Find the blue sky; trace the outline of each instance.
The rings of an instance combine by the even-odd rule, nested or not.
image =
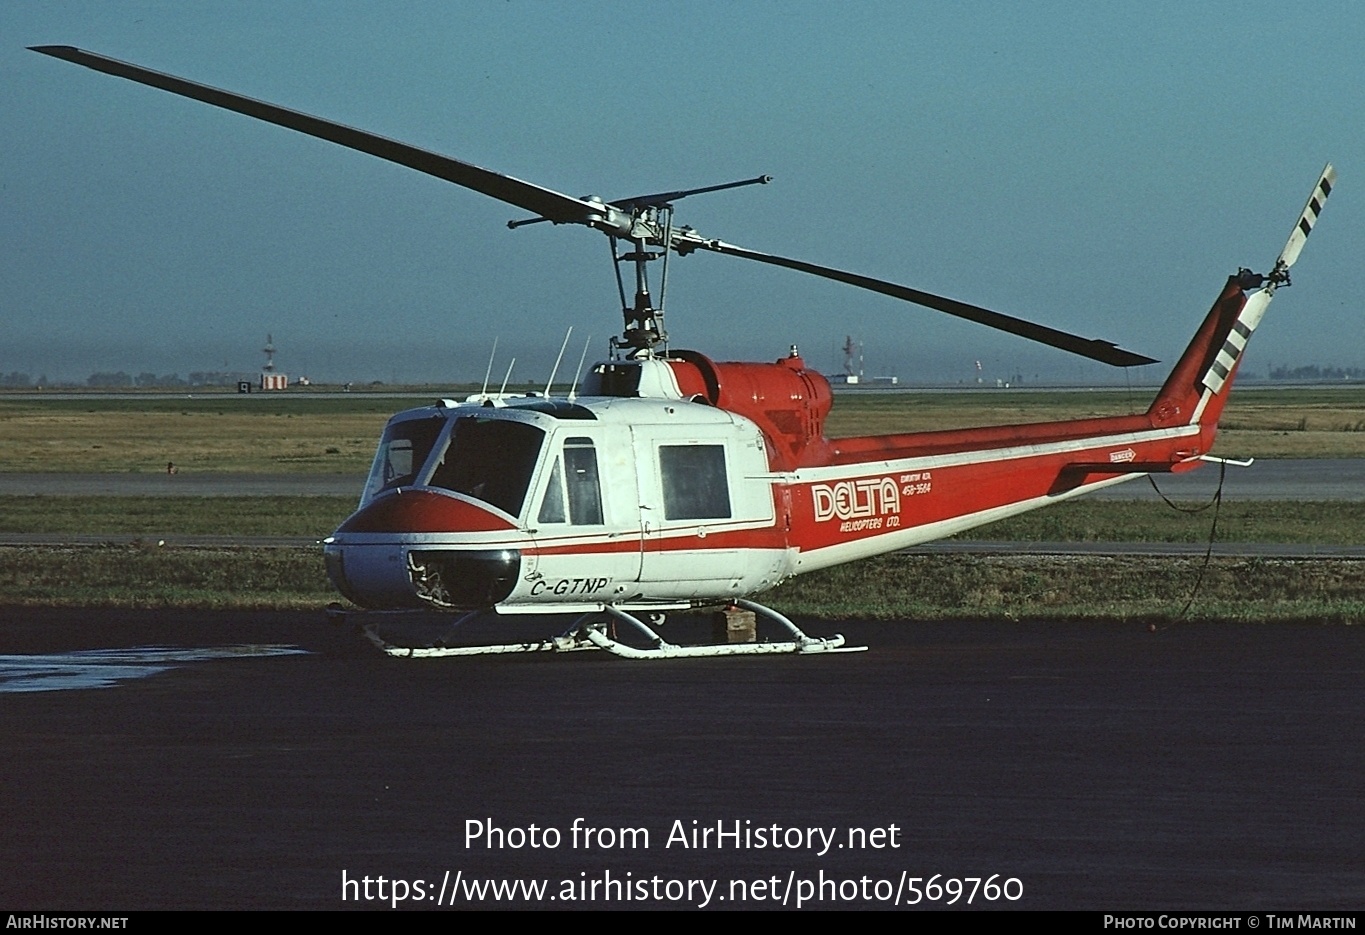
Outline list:
[[[518,209],[374,158],[30,52],[29,44],[70,44],[377,132],[568,193],[621,196],[772,174],[773,184],[684,200],[678,220],[739,245],[858,271],[1107,340],[1170,362],[1237,266],[1270,267],[1325,160],[1335,162],[1341,179],[1320,225],[1244,360],[1256,372],[1276,363],[1365,366],[1362,304],[1348,286],[1365,242],[1360,196],[1365,135],[1360,102],[1365,8],[1354,4],[526,3],[496,3],[9,3],[0,8],[0,194],[0,301],[4,302],[0,368],[79,380],[101,368],[162,373],[257,368],[266,332],[273,333],[282,370],[326,380],[464,380],[481,378],[495,336],[502,365],[515,353],[519,377],[545,377],[567,327],[599,357],[621,322],[604,237],[581,227],[508,228]],[[796,342],[815,366],[835,371],[845,333],[865,343],[868,370],[909,379],[970,380],[978,358],[989,375],[1108,380],[1117,372],[873,294],[737,259],[697,254],[673,263],[667,306],[673,343],[725,359],[772,359]]]

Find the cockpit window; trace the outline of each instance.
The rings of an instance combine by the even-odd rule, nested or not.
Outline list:
[[[429,455],[444,424],[444,420],[439,417],[406,420],[388,425],[381,440],[366,487],[367,498],[384,489],[413,484],[419,471]]]
[[[563,462],[565,469],[561,469],[561,459],[556,456],[537,520],[544,524],[571,523],[575,525],[602,525],[604,521],[597,461],[593,439],[586,437],[569,437],[564,443]],[[567,517],[565,508],[566,498],[568,506]]]
[[[430,479],[430,485],[462,493],[483,501],[513,516],[520,514],[544,439],[545,433],[540,429],[524,423],[467,416],[456,420],[449,442]]]
[[[566,516],[562,483],[561,461],[557,456],[554,461],[552,472],[538,515],[538,522],[544,524],[557,524],[566,522]]]

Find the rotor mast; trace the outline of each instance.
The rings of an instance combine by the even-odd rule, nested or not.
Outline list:
[[[625,349],[626,356],[649,356],[659,344],[667,345],[667,334],[663,326],[669,251],[676,248],[673,224],[673,202],[688,196],[771,182],[772,176],[762,175],[755,178],[684,190],[676,190],[607,201],[596,195],[586,196],[579,201],[590,210],[577,222],[604,232],[609,238],[624,322],[622,335],[612,338],[613,350]],[[664,261],[659,280],[659,304],[655,308],[649,284],[647,263],[660,259]],[[542,216],[508,221],[511,230],[546,221],[564,223],[554,218]],[[633,300],[628,299],[623,264],[634,265]],[[621,240],[631,245],[625,252],[619,252]],[[683,232],[691,235],[691,228],[682,228]]]
[[[623,253],[617,253],[618,237],[611,236],[614,266],[621,298],[624,327],[621,337],[612,337],[613,349],[626,348],[627,357],[647,355],[659,344],[667,345],[667,333],[663,326],[668,250],[655,251],[647,250],[651,238],[643,236],[630,238],[631,249]],[[643,208],[644,216],[637,219],[636,227],[657,229],[661,226],[671,231],[672,206]],[[662,258],[664,261],[660,278],[659,307],[654,307],[649,285],[647,263]],[[627,304],[622,267],[623,263],[633,263],[635,282],[633,304]],[[667,232],[661,243],[668,243]]]
[[[622,308],[624,327],[621,335],[612,339],[613,349],[625,349],[626,356],[649,356],[658,345],[667,346],[667,333],[663,325],[670,248],[674,239],[673,218],[674,202],[687,196],[770,182],[772,176],[762,175],[755,178],[692,189],[664,192],[611,201],[609,205],[623,212],[630,211],[628,223],[622,224],[623,219],[607,213],[596,226],[608,234]],[[657,308],[650,290],[647,263],[663,259],[659,280]],[[633,301],[628,302],[623,264],[634,264]],[[619,252],[618,243],[623,240],[631,245],[625,252]],[[508,225],[521,226],[541,219],[528,219]],[[589,202],[601,201],[594,197]]]

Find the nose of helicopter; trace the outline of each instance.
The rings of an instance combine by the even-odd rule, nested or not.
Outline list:
[[[483,543],[436,540],[433,536],[504,532],[516,529],[514,524],[472,502],[428,490],[405,488],[373,500],[347,519],[324,543],[325,565],[334,586],[353,603],[373,609],[485,607],[503,600],[515,585],[522,562],[519,549],[492,548]]]
[[[402,534],[480,532],[489,532],[514,529],[515,525],[498,516],[489,510],[463,499],[429,490],[400,488],[370,502],[347,519],[337,530],[337,534],[370,533]]]

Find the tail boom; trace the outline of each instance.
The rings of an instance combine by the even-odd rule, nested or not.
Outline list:
[[[1207,458],[1245,348],[1279,287],[1290,283],[1288,273],[1336,178],[1330,164],[1324,171],[1285,248],[1269,276],[1243,269],[1231,276],[1148,409],[1142,414],[957,430],[825,440],[807,449],[789,496],[789,516],[811,518],[795,524],[792,537],[800,555],[796,570],[804,571],[928,541],[1143,475],[1192,470]]]

